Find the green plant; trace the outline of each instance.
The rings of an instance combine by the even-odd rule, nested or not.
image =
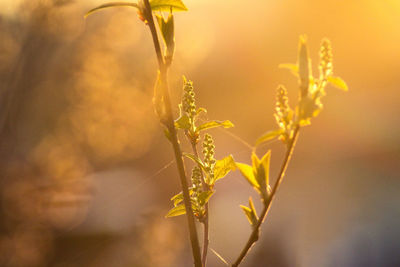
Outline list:
[[[214,159],[214,151],[215,147],[211,135],[205,132],[210,128],[221,127],[228,128],[234,126],[229,120],[221,121],[213,120],[200,123],[199,116],[202,112],[206,112],[205,108],[197,108],[193,83],[183,77],[183,98],[179,106],[180,116],[174,120],[169,92],[168,71],[172,63],[175,48],[174,27],[174,19],[173,12],[188,10],[181,0],[139,0],[138,3],[115,2],[102,5],[89,11],[86,16],[104,8],[124,6],[137,8],[140,19],[149,27],[151,33],[158,62],[158,74],[154,90],[154,107],[161,123],[165,128],[165,134],[172,145],[178,169],[182,191],[171,198],[174,207],[167,213],[166,218],[186,214],[189,230],[194,263],[195,267],[206,266],[208,248],[209,200],[215,192],[215,183],[232,171],[238,170],[249,183],[259,194],[263,207],[262,211],[258,214],[251,198],[249,198],[249,206],[241,206],[251,226],[252,230],[247,242],[232,266],[238,266],[242,261],[259,238],[261,226],[265,219],[284,176],[295,146],[301,127],[309,125],[312,118],[317,116],[322,109],[321,98],[326,95],[325,88],[329,83],[346,91],[348,87],[343,80],[333,75],[331,44],[326,38],[322,42],[320,54],[319,77],[315,78],[312,73],[305,37],[300,38],[298,62],[294,64],[283,64],[279,66],[288,69],[298,78],[300,91],[298,103],[293,110],[289,105],[287,91],[284,86],[279,86],[277,90],[276,110],[274,115],[278,125],[277,129],[266,133],[257,139],[255,148],[267,141],[278,138],[286,145],[286,152],[275,183],[271,188],[269,175],[270,150],[260,159],[254,150],[251,157],[252,165],[236,162],[231,154],[220,160]],[[191,153],[183,153],[177,135],[177,130],[182,130],[192,148]],[[194,161],[195,165],[192,171],[190,187],[187,180],[183,158],[184,156]],[[202,254],[195,225],[195,220],[204,225],[203,248]],[[198,151],[199,141],[203,139],[201,155]],[[163,46],[159,40],[159,36],[163,37]]]

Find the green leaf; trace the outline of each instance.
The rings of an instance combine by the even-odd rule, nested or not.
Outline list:
[[[277,67],[287,69],[291,71],[291,73],[297,77],[299,76],[299,68],[297,64],[285,63],[287,64],[281,64]]]
[[[223,126],[221,127],[227,128],[234,127],[233,123],[228,120],[222,121],[215,121],[217,120],[213,121],[207,122],[197,127],[196,131],[200,131],[208,129]]]
[[[258,218],[256,210],[253,202],[251,197],[249,197],[249,206],[251,210],[252,214],[253,220],[258,221]]]
[[[203,163],[199,158],[192,154],[188,153],[183,153],[183,156],[185,156],[190,159],[196,163],[204,170],[206,169]]]
[[[176,206],[181,203],[184,200],[183,193],[181,192],[177,194],[170,199],[170,200],[174,202],[174,206]],[[191,196],[193,193],[193,188],[189,188],[189,195]]]
[[[130,7],[139,8],[137,3],[119,2],[110,2],[112,3],[107,3],[99,6],[87,12],[84,16],[86,18],[90,15],[102,9],[113,7]]]
[[[253,169],[254,175],[259,185],[260,185],[258,190],[261,195],[263,199],[266,199],[267,193],[267,187],[265,178],[266,176],[266,171],[264,167],[264,165],[260,164],[256,170]]]
[[[270,150],[261,158],[260,162],[263,167],[265,171],[265,177],[264,177],[266,185],[269,185],[269,170],[271,154],[271,150]]]
[[[330,83],[337,88],[342,90],[344,91],[348,91],[348,87],[345,81],[339,77],[328,76],[330,77],[327,78],[329,83]]]
[[[182,215],[186,213],[186,210],[184,204],[180,204],[182,205],[179,205],[173,208],[169,211],[165,217],[168,218],[168,217],[172,217]]]
[[[213,191],[203,191],[205,192],[201,192],[198,197],[199,202],[201,206],[204,206],[209,200],[214,193]]]
[[[217,160],[214,167],[214,177],[212,182],[211,180],[211,184],[213,184],[220,179],[226,176],[230,171],[234,171],[236,169],[236,165],[232,155],[230,155],[220,160]]]
[[[258,217],[256,212],[254,204],[251,197],[249,197],[249,204],[250,208],[243,205],[240,205],[240,206],[244,212],[249,222],[252,226],[254,226],[256,225],[258,221]]]
[[[181,0],[150,0],[150,5],[152,9],[152,11],[164,11],[169,12],[172,10],[173,12],[182,11],[186,11],[188,10]]]
[[[253,216],[253,211],[249,208],[243,205],[240,205],[240,206],[245,214],[250,224],[250,225],[254,226],[257,222],[255,219],[254,214]]]
[[[322,108],[322,103],[318,102],[310,97],[305,97],[303,98],[302,98],[299,104],[300,115],[299,118],[302,125],[308,125],[310,120],[310,118],[315,117],[318,115]]]
[[[206,113],[207,113],[207,110],[204,108],[198,108],[196,114],[197,115],[198,115],[203,112]]]
[[[262,197],[265,201],[268,199],[269,195],[268,191],[269,181],[269,169],[270,163],[271,151],[268,151],[262,158],[258,167],[256,174],[256,178],[258,182],[260,185],[260,190]]]
[[[240,163],[235,163],[236,166],[242,174],[251,185],[257,189],[261,188],[260,187],[254,175],[253,168],[250,166],[246,164]]]
[[[172,40],[174,37],[174,22],[173,15],[170,14],[166,20],[162,15],[158,15],[157,13],[156,17],[162,34],[162,36],[166,44],[169,44]]]
[[[284,130],[280,129],[278,130],[274,130],[267,132],[260,137],[256,140],[256,144],[255,145],[257,146],[263,143],[273,139],[280,136],[280,135],[284,134]]]
[[[306,41],[306,36],[300,36],[299,47],[299,53],[298,60],[299,72],[300,84],[301,96],[302,98],[306,96],[307,96],[310,83],[311,69],[310,59],[309,59],[307,46]]]
[[[191,126],[190,122],[190,118],[186,115],[183,115],[175,121],[175,127],[178,129],[182,129],[189,130]]]
[[[162,15],[156,15],[156,16],[162,36],[165,44],[166,50],[166,52],[165,57],[166,57],[170,58],[167,60],[172,60],[175,48],[174,27],[174,18],[172,14],[171,12],[166,20]]]
[[[254,170],[257,170],[260,164],[260,161],[255,153],[253,152],[251,156],[252,161],[252,165],[253,171],[254,173]]]
[[[253,224],[252,217],[252,215],[251,217],[252,213],[251,209],[246,206],[242,205],[240,205],[241,208],[245,214],[248,220],[251,225]]]

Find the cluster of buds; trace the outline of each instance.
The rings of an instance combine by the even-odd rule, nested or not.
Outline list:
[[[209,177],[213,177],[214,176],[213,169],[216,162],[215,158],[214,157],[215,152],[214,151],[215,147],[213,143],[213,140],[210,134],[205,134],[203,145],[203,149],[204,161],[205,169]]]
[[[287,90],[284,86],[280,85],[277,90],[276,105],[276,112],[274,115],[276,120],[278,124],[281,128],[284,128],[290,123],[289,118],[289,114],[290,108],[288,102]]]
[[[192,171],[192,177],[191,177],[193,188],[193,192],[195,196],[199,195],[202,191],[201,171],[198,166],[195,166]]]
[[[183,110],[192,121],[196,115],[196,111],[195,96],[194,89],[192,81],[187,81],[185,78],[184,83],[184,92],[182,102],[182,108]]]
[[[331,76],[333,71],[332,58],[332,53],[331,44],[329,40],[327,39],[323,39],[321,44],[320,55],[320,66],[319,66],[321,77],[322,79],[326,79],[327,77]]]
[[[191,196],[194,213],[194,215],[200,220],[203,215],[204,211],[199,198],[200,194],[203,192],[202,187],[201,174],[201,170],[199,167],[195,166],[192,171],[192,176],[191,176],[193,192]]]
[[[277,90],[276,109],[276,111],[274,115],[278,125],[283,130],[285,134],[280,138],[284,141],[290,138],[290,134],[292,126],[292,122],[291,118],[292,112],[289,106],[288,101],[287,90],[284,86],[280,85]]]

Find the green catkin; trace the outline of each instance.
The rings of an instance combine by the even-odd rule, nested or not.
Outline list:
[[[194,89],[192,81],[186,81],[186,78],[184,81],[184,93],[182,101],[182,108],[183,110],[192,121],[196,115],[196,111],[195,96]]]
[[[329,40],[325,38],[326,39],[323,39],[321,43],[320,54],[320,64],[319,68],[321,76],[321,79],[325,79],[333,74],[333,71],[332,56],[333,58],[331,44]]]
[[[276,120],[281,129],[286,129],[290,122],[289,116],[290,108],[288,102],[287,90],[284,86],[280,85],[277,90],[276,103],[276,112],[274,115]]]
[[[193,206],[194,214],[199,220],[202,215],[203,215],[203,210],[199,201],[199,197],[203,190],[202,191],[201,171],[199,167],[195,166],[192,171],[192,175],[191,177],[193,188],[193,193],[191,197]]]
[[[281,137],[281,141],[285,141],[291,138],[291,131],[292,127],[291,112],[288,101],[287,90],[284,86],[280,85],[277,89],[276,104],[275,112],[274,116],[278,125],[284,132],[284,133]]]
[[[191,178],[193,186],[193,192],[197,195],[201,193],[202,191],[201,173],[201,171],[199,167],[197,166],[195,166],[192,171],[192,176]]]
[[[215,147],[213,143],[213,140],[210,134],[205,134],[203,145],[204,164],[205,166],[206,172],[210,175],[208,176],[213,177],[214,173],[213,172],[213,168],[216,161],[214,157],[215,152],[214,151]]]

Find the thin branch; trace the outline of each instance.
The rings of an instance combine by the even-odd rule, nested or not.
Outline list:
[[[232,267],[237,267],[243,260],[255,242],[257,242],[259,235],[260,227],[264,221],[268,213],[271,206],[273,200],[277,192],[285,174],[287,167],[292,155],[298,136],[300,127],[298,125],[294,131],[293,137],[288,145],[284,160],[281,167],[278,177],[271,192],[270,196],[261,213],[259,219],[254,227],[252,232],[245,246],[242,250],[236,261],[232,265]]]
[[[169,131],[177,164],[181,184],[188,223],[192,250],[195,267],[202,267],[200,248],[195,223],[188,187],[188,183],[186,177],[181,148],[178,139],[173,117],[172,109],[169,92],[167,74],[168,76],[168,67],[164,61],[153,17],[149,0],[144,0],[145,7],[144,14],[151,32],[154,45],[156,51],[160,74],[161,83],[165,105],[167,123],[167,127]]]

